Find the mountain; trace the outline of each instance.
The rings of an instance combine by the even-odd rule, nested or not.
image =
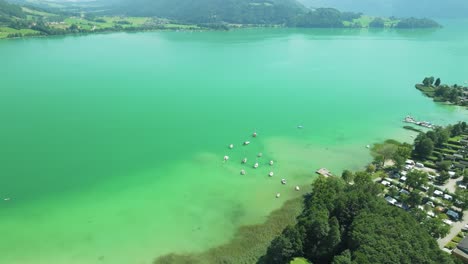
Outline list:
[[[191,23],[208,23],[221,22],[245,24],[277,24],[286,23],[290,18],[306,11],[306,8],[295,0],[101,0],[101,3],[109,7],[110,12],[131,16],[150,16],[163,17]]]
[[[443,1],[437,0],[357,0],[298,0],[307,7],[330,7],[345,11],[362,12],[366,14],[380,16],[388,16],[409,17],[413,16],[418,17],[445,18],[455,18],[468,17],[468,0],[445,0]]]

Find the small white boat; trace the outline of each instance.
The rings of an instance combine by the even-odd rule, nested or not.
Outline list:
[[[240,172],[241,175],[245,175],[246,173],[246,172],[243,168]]]
[[[276,198],[280,198],[280,193],[277,193],[276,196]]]
[[[273,172],[269,172],[269,176],[272,177],[274,176],[274,173]]]
[[[233,143],[232,145],[231,143],[229,146],[230,149],[233,149],[234,147]]]
[[[271,166],[275,163],[274,162],[272,159],[269,163],[270,167]]]
[[[257,163],[255,163],[253,167],[256,169],[257,167],[258,169],[259,164]]]
[[[367,147],[369,150],[370,146],[371,145],[366,145],[366,149]]]
[[[245,145],[245,146],[250,144],[250,141],[246,141],[242,144],[244,145]]]
[[[252,135],[254,138],[257,137],[257,133],[255,131]]]
[[[296,191],[300,191],[300,187],[298,186],[296,186],[295,189]]]
[[[224,156],[224,161],[228,161],[229,160],[229,156]]]
[[[286,184],[286,180],[284,179],[282,179],[281,182],[283,185]]]
[[[302,125],[298,125],[297,127],[298,129],[302,129],[304,127]]]
[[[262,153],[257,153],[259,154],[256,156],[261,157],[264,155]]]
[[[5,198],[2,200],[6,201],[10,201],[12,199],[10,198]]]
[[[241,163],[243,164],[247,163],[247,158],[243,158],[245,159],[242,159]]]

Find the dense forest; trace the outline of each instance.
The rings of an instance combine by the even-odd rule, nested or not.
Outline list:
[[[305,209],[298,218],[298,223],[294,226],[287,227],[280,236],[273,240],[266,254],[259,262],[272,264],[288,263],[295,257],[304,257],[313,263],[355,264],[388,263],[444,263],[449,264],[455,262],[450,256],[441,252],[436,242],[422,226],[409,214],[403,210],[387,205],[381,196],[382,188],[373,182],[369,173],[361,172],[351,175],[355,182],[351,185],[339,178],[318,178],[313,185],[313,191],[305,200]]]
[[[109,12],[114,13],[120,13],[131,16],[152,16],[163,17],[180,21],[192,23],[217,23],[222,22],[240,24],[284,24],[292,17],[296,16],[297,14],[305,12],[306,8],[294,0],[273,0],[263,1],[241,0],[199,0],[195,1],[185,0],[136,0],[132,1],[122,0],[103,0],[104,3],[109,5]]]
[[[406,29],[419,28],[433,28],[440,27],[440,25],[436,22],[434,20],[425,18],[421,19],[415,18],[411,17],[413,18],[408,18],[400,20],[396,26],[396,28]]]
[[[344,27],[343,21],[347,21],[350,22],[361,17],[362,14],[358,13],[341,12],[335,9],[331,8],[317,8],[319,9],[312,10],[306,13],[298,15],[290,19],[289,26],[296,27],[302,27],[325,28],[339,28]]]

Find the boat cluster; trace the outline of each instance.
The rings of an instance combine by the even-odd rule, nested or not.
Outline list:
[[[410,116],[406,116],[403,122],[410,123],[420,126],[428,128],[435,128],[435,124],[434,126],[432,123],[425,121],[417,121],[414,117]]]
[[[252,168],[255,169],[259,168],[259,162],[257,161],[253,164]],[[241,160],[241,164],[247,164],[248,159],[245,157]],[[248,146],[252,143],[249,141],[245,141],[241,144],[244,146]],[[271,159],[268,163],[271,168],[276,163],[272,160]],[[242,175],[246,175],[247,173],[245,169],[241,169],[240,174]],[[281,183],[282,185],[286,185],[287,183],[286,179],[281,179]],[[224,162],[227,162],[230,158],[227,154],[224,157]],[[274,173],[271,169],[267,176],[272,177],[273,177]],[[260,158],[264,155],[261,152],[256,155],[258,159],[259,158]],[[252,135],[253,139],[257,137],[257,133],[255,131]],[[234,149],[234,144],[229,144],[229,149]],[[299,186],[295,186],[295,191],[300,191],[300,187]],[[275,198],[279,198],[281,194],[277,193]]]

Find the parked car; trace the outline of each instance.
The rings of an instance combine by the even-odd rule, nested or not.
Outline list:
[[[435,190],[434,193],[434,195],[439,196],[443,196],[444,193],[443,192],[439,190]]]
[[[468,224],[467,224],[462,227],[462,231],[468,231]]]
[[[430,189],[429,188],[428,186],[424,186],[424,185],[420,187],[426,192]]]
[[[451,195],[445,194],[444,193],[443,197],[445,200],[452,201],[453,199],[453,197]]]
[[[465,189],[466,191],[467,187],[467,186],[463,184],[459,184],[458,187],[461,189]]]
[[[454,222],[448,219],[444,219],[443,222],[448,225],[452,225],[453,223]]]
[[[420,163],[416,163],[415,166],[418,168],[424,168],[425,167],[424,164]]]

